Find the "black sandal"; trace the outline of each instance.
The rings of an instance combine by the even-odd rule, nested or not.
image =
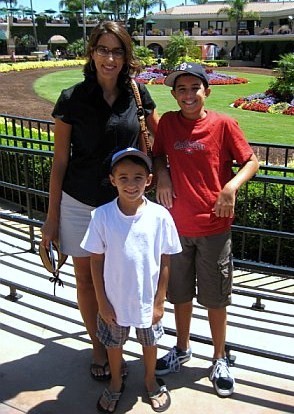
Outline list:
[[[93,379],[97,380],[98,381],[106,381],[112,378],[111,377],[110,369],[108,361],[106,361],[104,365],[101,365],[93,362],[90,366],[90,373]],[[121,374],[124,381],[127,378],[128,374],[128,368],[127,363],[124,359],[122,362]],[[94,370],[99,370],[103,371],[103,375],[96,374],[92,371]]]
[[[94,379],[97,381],[106,381],[110,379],[111,377],[111,375],[108,361],[106,361],[104,365],[101,365],[93,362],[90,366],[90,373],[93,379]],[[96,371],[96,373],[92,372],[95,370],[100,370],[103,372],[100,376]]]

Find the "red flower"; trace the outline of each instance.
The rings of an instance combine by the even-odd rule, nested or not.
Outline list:
[[[235,106],[233,107],[237,107],[236,108],[240,106],[247,101],[243,98],[237,98],[239,99],[235,100],[233,105]]]
[[[294,106],[291,106],[289,107],[282,112],[282,114],[289,115],[290,115],[294,116]]]

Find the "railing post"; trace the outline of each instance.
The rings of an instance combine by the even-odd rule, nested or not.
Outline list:
[[[24,154],[24,175],[26,191],[26,201],[28,218],[31,219],[33,218],[32,205],[31,201],[31,197],[28,191],[29,187],[29,167],[28,158],[26,154]],[[36,251],[35,247],[35,243],[34,226],[30,225],[29,226],[30,242],[31,246],[30,251],[34,253]]]
[[[10,288],[10,294],[5,297],[5,299],[9,300],[13,302],[15,302],[19,300],[19,299],[23,297],[24,296],[18,293],[17,292],[15,286],[11,285]]]
[[[226,357],[229,363],[230,364],[228,365],[233,367],[235,364],[236,359],[236,355],[232,355],[231,353],[231,349],[227,346],[225,346]]]
[[[265,305],[261,303],[261,297],[259,296],[256,297],[256,302],[252,304],[251,308],[254,310],[260,311],[264,311],[265,307]]]

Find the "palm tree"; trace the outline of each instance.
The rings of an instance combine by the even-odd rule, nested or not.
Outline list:
[[[147,45],[146,44],[146,22],[147,12],[153,8],[158,5],[162,7],[163,5],[165,12],[166,10],[166,2],[162,0],[137,0],[136,3],[139,12],[143,11],[143,46]]]
[[[194,3],[200,5],[205,4],[209,1],[207,0],[191,0],[193,4]]]
[[[82,10],[83,8],[83,4],[85,7],[85,9],[89,9],[92,10],[96,2],[94,1],[96,0],[61,0],[59,3],[59,8],[61,11],[64,7],[65,8],[68,10],[73,12],[73,13],[78,10]]]
[[[159,0],[159,9],[161,12],[163,7],[166,12],[167,5],[165,1],[163,0]]]
[[[239,41],[239,37],[240,22],[245,19],[252,19],[259,20],[259,14],[255,12],[249,11],[245,11],[245,8],[249,2],[249,0],[227,0],[226,2],[230,6],[219,9],[217,13],[218,15],[222,13],[227,15],[229,21],[235,21],[235,28],[236,32],[235,39],[235,48],[233,58],[236,59],[238,58]]]
[[[120,16],[122,12],[125,2],[124,0],[109,0],[105,2],[107,6],[110,11],[113,11],[114,19],[116,20],[120,20]]]
[[[93,10],[95,13],[94,7],[97,7],[98,10],[97,13],[99,20],[103,20],[105,19],[105,15],[104,12],[107,8],[107,1],[103,0],[94,0],[93,3]]]
[[[185,36],[183,32],[178,33],[180,34],[173,34],[170,39],[165,49],[165,53],[166,63],[169,69],[173,69],[177,65],[183,62],[191,61],[195,61],[201,57],[201,53],[200,48],[196,44],[189,36]]]
[[[83,32],[83,41],[84,53],[85,55],[86,47],[86,12],[87,8],[92,10],[95,4],[95,0],[61,0],[59,3],[59,8],[60,10],[65,7],[68,11],[72,12],[73,15],[76,14],[78,20],[78,13],[76,12],[82,10]]]
[[[17,4],[17,0],[0,0],[0,2],[5,3],[7,9],[8,7],[11,8],[13,7],[11,6],[16,6]]]

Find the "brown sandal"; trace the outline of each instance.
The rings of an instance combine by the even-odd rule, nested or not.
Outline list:
[[[124,383],[122,383],[121,387],[120,392],[112,392],[107,388],[105,388],[105,389],[99,398],[96,406],[98,411],[106,413],[113,413],[116,409],[121,396],[123,392],[125,387]],[[104,398],[107,403],[107,408],[102,407],[101,402],[102,398]],[[115,402],[113,410],[110,411],[108,408],[111,404],[113,402]]]
[[[156,391],[152,392],[148,392],[148,395],[152,409],[156,412],[163,412],[167,410],[170,407],[171,403],[171,399],[170,394],[163,380],[159,378],[157,378],[157,382],[159,386],[159,387]],[[162,394],[166,394],[167,398],[166,402],[162,405],[159,404],[161,403],[157,400]],[[157,401],[159,405],[158,407],[154,407],[152,403],[152,399]]]

